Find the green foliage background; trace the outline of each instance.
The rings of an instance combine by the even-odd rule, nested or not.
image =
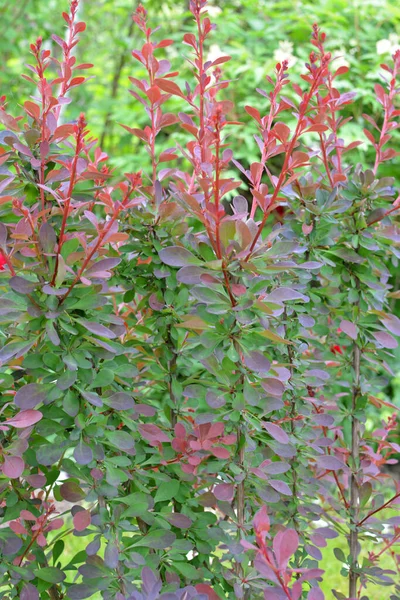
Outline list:
[[[375,99],[373,88],[379,77],[379,64],[389,59],[389,53],[377,54],[377,41],[390,39],[392,47],[400,43],[400,7],[395,0],[223,0],[211,4],[211,17],[218,27],[213,36],[213,52],[232,55],[232,60],[224,68],[224,77],[235,80],[228,93],[230,99],[234,101],[238,112],[235,116],[246,125],[250,119],[243,108],[246,104],[263,108],[266,101],[256,92],[256,88],[266,88],[265,75],[273,71],[276,60],[273,55],[283,41],[292,43],[296,62],[291,68],[291,78],[298,81],[310,49],[309,40],[312,23],[317,22],[328,35],[328,49],[339,57],[338,65],[345,59],[351,70],[342,79],[341,92],[354,90],[358,92],[357,100],[348,110],[353,119],[344,129],[346,142],[360,139],[366,142],[360,147],[358,159],[362,161],[371,148],[363,133],[362,113],[367,112],[379,120],[380,108]],[[147,157],[136,139],[117,125],[142,126],[147,122],[142,106],[129,94],[129,75],[141,76],[130,51],[140,44],[138,33],[132,26],[131,15],[139,2],[135,0],[81,0],[79,18],[87,22],[87,30],[82,36],[77,51],[80,62],[94,62],[91,81],[74,93],[80,100],[74,104],[73,114],[66,109],[64,116],[66,120],[77,117],[77,111],[85,111],[93,134],[102,139],[104,150],[108,152],[114,165],[132,170],[145,166]],[[6,92],[10,106],[15,106],[32,92],[31,85],[20,77],[29,52],[29,44],[40,34],[53,51],[60,51],[50,37],[53,32],[63,37],[63,21],[58,15],[69,6],[67,0],[0,0],[0,74],[2,94]],[[186,0],[146,0],[144,4],[152,19],[153,27],[161,25],[164,36],[173,38],[178,43],[167,51],[173,68],[181,72],[180,83],[184,84],[186,68],[183,64],[187,51],[179,44],[185,31],[191,30],[192,24]],[[246,164],[257,159],[257,149],[252,136],[253,127],[243,127],[235,133],[233,148],[236,158]],[[178,141],[180,136],[174,133],[173,139],[165,138],[166,148]],[[117,77],[118,90],[112,89]],[[400,151],[400,137],[397,133],[397,144]]]

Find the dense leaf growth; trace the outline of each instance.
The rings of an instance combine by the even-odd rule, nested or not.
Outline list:
[[[311,34],[311,51],[299,83],[291,81],[288,61],[278,62],[255,103],[245,105],[258,158],[247,166],[233,154],[231,144],[243,129],[229,91],[236,85],[223,77],[228,55],[209,59],[207,48],[213,29],[205,0],[190,0],[191,31],[184,33],[180,52],[187,56],[191,77],[184,86],[168,57],[173,43],[150,26],[146,9],[139,5],[132,21],[144,40],[132,55],[139,72],[130,77],[132,97],[142,108],[146,124],[124,123],[122,128],[146,149],[148,159],[139,172],[119,173],[90,134],[84,113],[71,123],[64,119],[64,107],[74,101],[75,90],[86,83],[92,64],[77,61],[76,46],[87,25],[77,18],[78,0],[72,0],[69,13],[63,13],[66,37],[52,36],[59,50],[52,54],[40,37],[30,47],[33,61],[24,77],[33,92],[17,116],[8,109],[5,95],[0,100],[0,389],[1,393],[0,458],[0,598],[6,599],[211,600],[227,598],[277,600],[323,600],[328,588],[321,551],[333,538],[346,537],[348,552],[335,547],[334,554],[345,584],[329,593],[339,600],[367,600],[374,586],[382,586],[382,597],[400,599],[396,545],[400,542],[399,487],[387,466],[396,464],[396,411],[385,393],[400,329],[400,321],[391,308],[391,300],[399,297],[389,269],[398,268],[400,231],[394,222],[400,199],[392,177],[379,175],[393,168],[398,152],[389,144],[400,114],[397,104],[400,50],[382,68],[383,81],[374,87],[381,116],[364,115],[365,132],[375,156],[369,169],[354,165],[353,154],[361,141],[346,143],[340,134],[356,92],[340,92],[338,83],[349,67],[336,65],[324,33],[314,24]],[[372,429],[368,418],[385,407],[394,413]],[[393,569],[380,567],[381,556],[393,557]],[[81,549],[71,559],[68,548],[81,539]],[[364,550],[372,539],[375,552]]]

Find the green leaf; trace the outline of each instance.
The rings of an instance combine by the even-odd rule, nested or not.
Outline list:
[[[170,500],[176,496],[179,490],[180,484],[178,480],[172,480],[170,481],[161,483],[156,493],[154,500],[155,502],[166,501]]]
[[[111,384],[114,380],[114,373],[110,369],[104,368],[99,371],[96,375],[91,385],[91,387],[95,388],[100,387],[105,387]]]
[[[335,556],[340,562],[345,563],[347,562],[345,555],[342,549],[338,548],[334,548],[334,550],[333,551]]]
[[[52,584],[56,584],[62,582],[67,576],[59,569],[55,567],[45,567],[41,569],[34,570],[34,574],[40,579],[47,582]]]

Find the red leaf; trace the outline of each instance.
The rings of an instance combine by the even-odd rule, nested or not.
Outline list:
[[[171,39],[165,39],[161,41],[154,47],[157,48],[164,48],[169,46],[173,44],[175,42]]]
[[[138,426],[139,432],[143,438],[150,442],[151,445],[158,445],[159,443],[168,442],[170,441],[169,437],[157,426],[152,424],[142,424]]]
[[[299,544],[299,540],[297,532],[293,529],[286,529],[288,530],[278,532],[273,541],[273,549],[280,569],[285,569],[291,556],[295,553],[297,549]]]
[[[85,31],[86,29],[86,23],[84,22],[78,22],[74,27],[75,33],[79,33]]]
[[[208,595],[208,599],[211,600],[221,600],[219,596],[216,593],[210,586],[206,584],[201,583],[195,585],[196,590],[201,594],[204,594]]]
[[[81,77],[76,77],[72,79],[69,85],[69,87],[71,87],[76,86],[81,84],[85,81],[85,77],[79,76]]]
[[[15,479],[19,478],[22,474],[24,469],[24,461],[20,457],[12,456],[5,456],[4,461],[2,468],[3,474],[7,477],[11,479]]]
[[[286,142],[289,137],[290,133],[290,128],[285,124],[281,122],[277,122],[279,123],[276,123],[272,131],[279,140],[283,142]],[[307,158],[308,160],[308,156],[307,154]]]
[[[231,60],[231,57],[229,56],[223,56],[218,58],[212,62],[211,67],[214,67],[220,64],[222,64]]]
[[[261,124],[261,117],[259,112],[257,109],[247,105],[244,107],[246,112],[251,116],[260,124]]]
[[[223,459],[228,459],[230,456],[230,454],[228,450],[222,447],[216,447],[211,449],[212,454],[218,458]]]
[[[366,136],[370,142],[374,145],[376,144],[374,137],[371,132],[364,128],[363,131]]]
[[[320,124],[314,124],[305,131],[308,132],[317,132],[319,133],[327,131],[329,129],[326,125]]]
[[[270,521],[267,513],[267,509],[265,505],[256,513],[253,520],[253,525],[256,531],[261,533],[262,532],[268,532],[270,528]]]
[[[172,81],[169,80],[164,78],[165,79],[155,79],[155,85],[157,85],[160,89],[169,94],[178,96],[182,98],[185,98],[185,96],[182,92],[177,84]]]
[[[334,77],[347,73],[349,71],[349,67],[345,66],[340,66],[336,71],[334,75]]]
[[[357,339],[358,332],[357,328],[355,324],[347,320],[342,320],[340,324],[340,329],[347,335],[352,339],[355,340]]]
[[[32,117],[37,120],[40,118],[40,109],[38,105],[31,101],[27,101],[24,103],[24,107],[27,113]]]
[[[77,512],[76,512],[73,517],[73,522],[75,530],[80,532],[83,531],[90,525],[91,521],[91,516],[89,511],[87,510],[81,510]]]
[[[71,124],[65,124],[56,128],[54,132],[53,137],[54,140],[59,139],[63,139],[67,137],[72,134],[73,134],[74,130],[74,126]]]
[[[33,409],[29,409],[27,410],[21,411],[16,415],[10,419],[6,420],[4,424],[12,426],[16,428],[23,428],[31,426],[41,420],[43,416],[41,412]]]

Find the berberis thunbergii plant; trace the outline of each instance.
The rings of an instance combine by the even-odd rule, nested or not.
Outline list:
[[[0,100],[0,338],[0,471],[0,598],[21,600],[102,598],[106,600],[207,599],[321,600],[327,598],[365,600],[381,585],[377,598],[400,599],[396,543],[400,543],[399,489],[385,465],[396,463],[396,412],[385,394],[400,324],[390,307],[399,296],[387,266],[398,265],[400,233],[394,221],[400,200],[391,178],[379,178],[380,164],[397,158],[389,143],[400,113],[396,106],[400,51],[382,68],[383,82],[374,88],[383,113],[379,123],[364,114],[366,137],[377,153],[373,167],[353,166],[352,151],[360,142],[344,142],[342,108],[353,101],[354,93],[341,93],[338,81],[348,67],[336,68],[323,33],[314,24],[302,88],[292,83],[287,63],[278,64],[256,106],[244,106],[252,119],[259,160],[249,165],[238,164],[229,147],[230,136],[241,136],[240,107],[234,107],[222,67],[229,57],[208,60],[207,44],[214,34],[205,0],[190,0],[193,32],[184,34],[182,48],[194,75],[185,84],[165,57],[172,42],[150,28],[146,10],[139,5],[133,18],[143,37],[143,46],[132,52],[137,68],[131,93],[147,114],[148,124],[143,130],[130,123],[123,126],[144,144],[150,157],[140,173],[118,173],[107,168],[107,157],[90,136],[84,114],[74,123],[66,118],[75,87],[84,84],[89,63],[78,64],[76,46],[86,24],[77,21],[78,1],[72,0],[64,40],[53,35],[54,54],[40,38],[31,44],[32,64],[28,66],[32,95],[17,118],[8,114],[5,95]],[[333,552],[344,581],[340,590],[331,589],[320,550],[337,537]],[[171,137],[171,150],[158,150],[165,135]],[[387,416],[377,429],[370,426],[384,409]],[[380,558],[392,556],[393,568],[382,568]],[[338,542],[347,538],[348,551]]]

